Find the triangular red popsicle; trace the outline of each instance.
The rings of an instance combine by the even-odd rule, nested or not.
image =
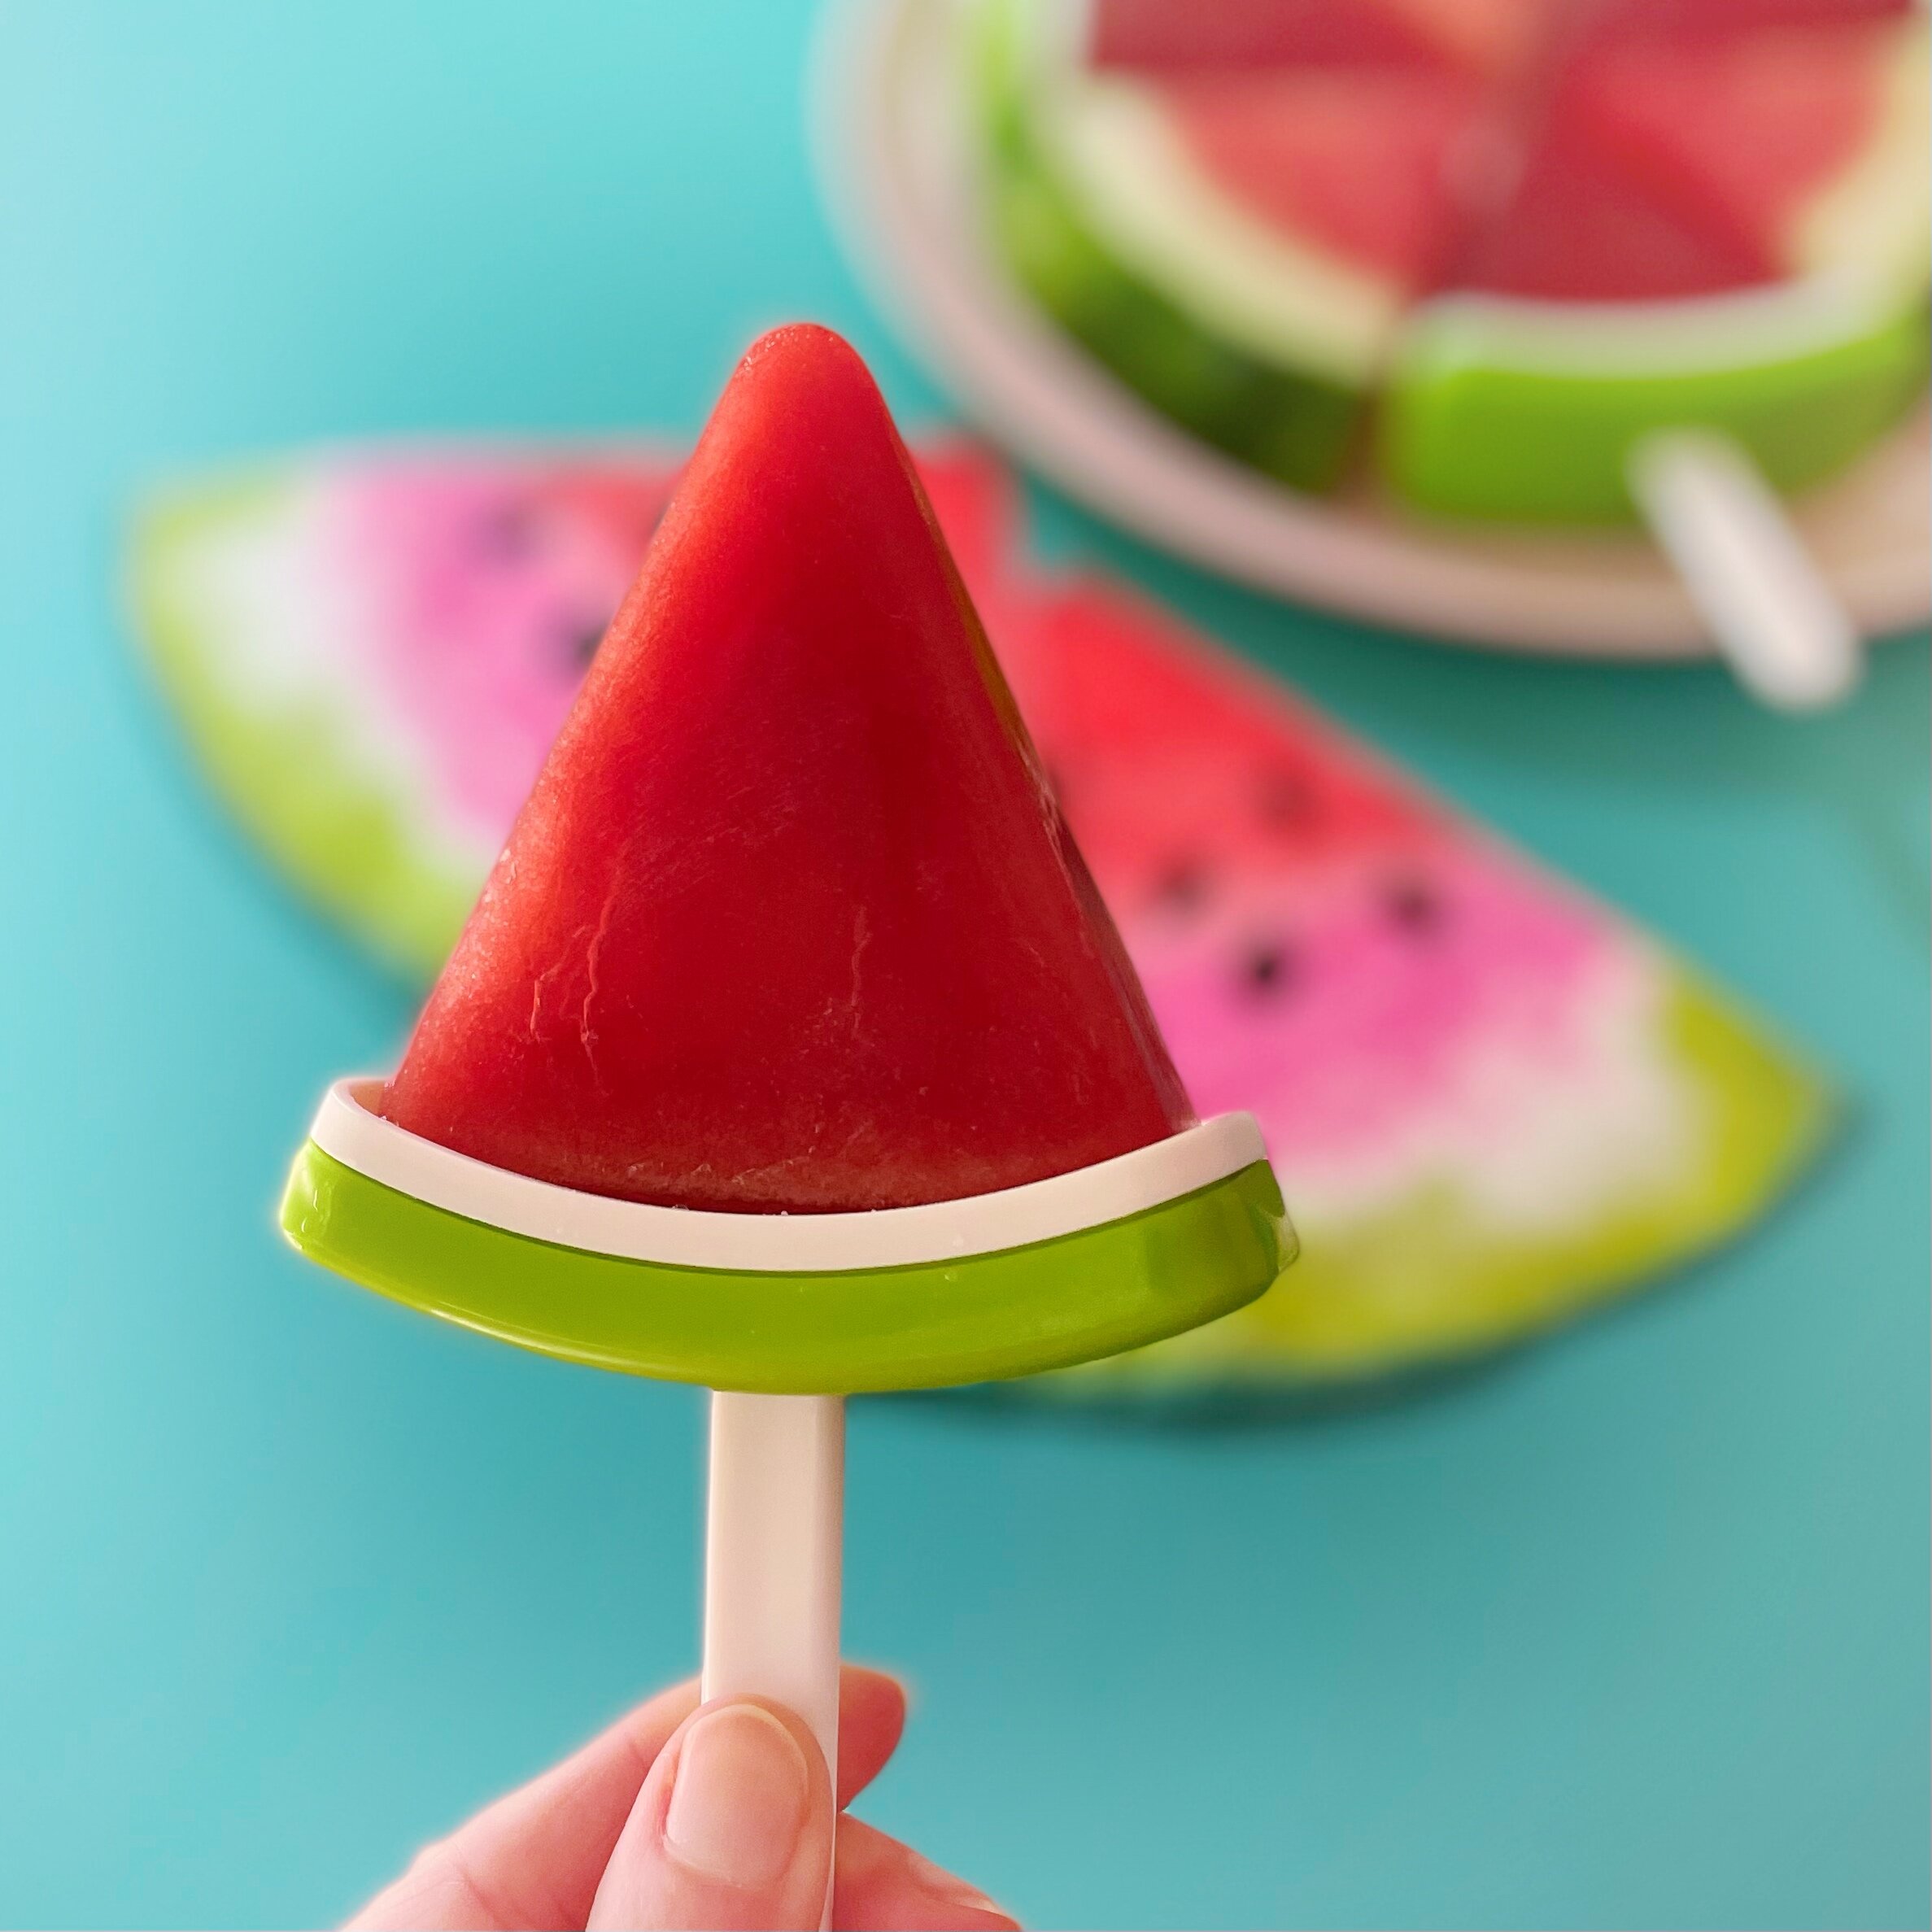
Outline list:
[[[879,391],[854,351],[825,329],[797,325],[762,338],[735,373],[382,1103],[396,1125],[491,1163],[563,1186],[639,1201],[748,1213],[878,1209],[962,1197],[1062,1174],[1171,1136],[1194,1119],[1129,962],[1069,835]]]

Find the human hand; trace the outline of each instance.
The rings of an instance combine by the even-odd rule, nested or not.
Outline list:
[[[537,1928],[818,1928],[833,1846],[834,1794],[822,1753],[801,1719],[766,1699],[721,1699],[700,1707],[694,1683],[662,1692],[531,1783],[499,1799],[418,1856],[404,1874],[351,1919],[347,1932],[534,1932]],[[851,1932],[995,1932],[1017,1924],[973,1889],[892,1838],[853,1818],[838,1820],[832,1925]],[[842,1808],[879,1773],[899,1742],[907,1710],[903,1688],[883,1673],[847,1665],[841,1673],[836,1806]]]

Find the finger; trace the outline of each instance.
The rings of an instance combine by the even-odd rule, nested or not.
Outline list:
[[[935,1865],[901,1842],[856,1819],[844,1818],[838,1827],[833,1924],[841,1932],[1015,1932],[1018,1923],[968,1883]]]
[[[474,1928],[476,1932],[582,1925],[599,1878],[645,1775],[667,1741],[698,1702],[695,1682],[664,1691],[631,1712],[582,1749],[529,1784],[495,1801],[445,1838],[425,1848],[399,1880],[380,1894],[350,1924],[350,1932]]]
[[[406,1873],[350,1921],[351,1932],[388,1932],[390,1928],[472,1928],[478,1931],[583,1925],[600,1879],[650,1766],[699,1699],[696,1683],[685,1683],[661,1694],[633,1711],[565,1761],[486,1808],[448,1838],[425,1849]],[[901,1686],[881,1672],[846,1665],[840,1682],[840,1783],[842,1801],[869,1784],[888,1760],[903,1729],[906,1699]]]
[[[907,1714],[907,1693],[898,1680],[878,1670],[848,1664],[841,1671],[838,1743],[838,1803],[843,1808],[880,1773],[903,1735]]]
[[[678,1728],[645,1779],[596,1891],[587,1924],[594,1928],[683,1928],[687,1932],[716,1932],[726,1928],[769,1928],[773,1932],[810,1932],[822,1924],[833,1845],[834,1808],[831,1778],[813,1734],[794,1713],[765,1699],[721,1699],[702,1706]]]

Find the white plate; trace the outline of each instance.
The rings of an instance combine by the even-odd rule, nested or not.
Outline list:
[[[1406,517],[1365,489],[1335,500],[1302,497],[1223,456],[1151,411],[1047,321],[1014,286],[984,241],[962,59],[960,0],[848,0],[834,12],[822,46],[816,98],[822,169],[834,211],[867,278],[966,407],[991,434],[1073,495],[1151,541],[1261,589],[1434,637],[1529,650],[1644,658],[1706,656],[1711,646],[1690,600],[1655,548],[1639,535],[1453,532]],[[1872,635],[1917,627],[1932,614],[1932,434],[1924,411],[1850,473],[1794,506],[1804,539],[1862,629]]]

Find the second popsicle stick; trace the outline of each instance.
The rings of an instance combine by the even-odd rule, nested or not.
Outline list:
[[[1742,448],[1725,435],[1687,429],[1655,433],[1635,445],[1627,462],[1631,492],[1654,537],[1669,557],[1738,679],[1755,696],[1780,709],[1807,710],[1828,707],[1847,696],[1862,674],[1862,653],[1857,630],[1806,550],[1782,503]]]

